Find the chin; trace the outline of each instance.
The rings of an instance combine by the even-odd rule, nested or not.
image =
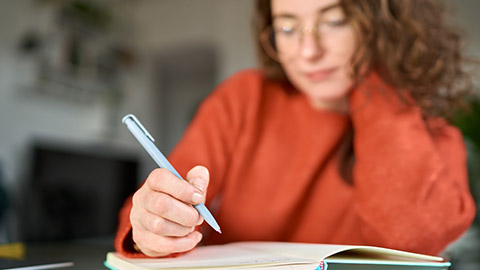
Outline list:
[[[304,94],[316,100],[321,100],[326,102],[333,101],[346,98],[351,91],[351,84],[334,84],[336,83],[330,84],[326,83],[321,85],[315,84],[306,85],[301,89],[310,89],[308,90],[302,91]]]

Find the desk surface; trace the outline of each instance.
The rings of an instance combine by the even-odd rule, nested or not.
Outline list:
[[[44,242],[26,243],[26,259],[31,260],[73,261],[75,265],[64,269],[107,269],[103,264],[106,256],[106,253],[113,250],[113,238],[104,238],[100,239],[94,239],[78,240],[66,242]]]

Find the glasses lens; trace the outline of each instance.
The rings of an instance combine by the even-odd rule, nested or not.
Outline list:
[[[293,28],[289,25],[274,26],[276,27],[271,26],[265,29],[262,33],[260,37],[262,45],[267,54],[274,59],[278,61],[279,57],[290,57],[294,56],[298,49],[299,42],[300,36],[297,29]]]
[[[295,54],[297,50],[299,42],[300,36],[301,35],[296,24],[288,21],[283,22],[279,22],[273,25],[273,30],[275,37],[276,50],[279,55],[289,57]]]

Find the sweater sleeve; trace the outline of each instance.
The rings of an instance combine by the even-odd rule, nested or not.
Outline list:
[[[356,161],[353,172],[355,199],[354,207],[360,221],[360,230],[366,244],[376,245],[422,253],[437,254],[469,228],[475,214],[475,206],[469,190],[466,160],[466,151],[461,133],[441,119],[432,119],[424,121],[419,107],[402,102],[393,89],[374,76],[362,87],[353,91],[350,102],[352,123],[354,130],[354,148]]]
[[[243,71],[234,75],[218,86],[215,90],[200,106],[193,120],[188,127],[180,141],[169,155],[169,160],[183,178],[190,169],[197,165],[201,165],[209,168],[210,180],[207,195],[206,204],[214,216],[216,210],[210,205],[221,188],[222,182],[227,169],[232,150],[237,139],[242,122],[243,111],[248,98],[244,95],[251,87],[253,81],[260,76],[257,71]],[[146,257],[141,253],[135,250],[131,232],[132,228],[129,217],[132,204],[130,196],[125,202],[119,214],[119,224],[114,242],[115,249],[124,255],[131,257]]]

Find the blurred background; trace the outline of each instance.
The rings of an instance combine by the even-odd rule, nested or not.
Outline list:
[[[253,0],[1,0],[0,5],[0,157],[0,243],[19,241],[63,241],[72,239],[113,236],[116,224],[117,212],[123,201],[148,174],[155,165],[121,123],[121,117],[128,113],[135,113],[156,139],[156,143],[166,154],[174,147],[202,99],[220,82],[237,70],[256,66],[253,36],[251,30]],[[478,202],[480,194],[480,108],[478,100],[470,100],[473,109],[471,114],[458,113],[454,122],[464,133],[469,155],[469,171],[472,191]],[[479,1],[469,0],[444,0],[452,13],[452,22],[463,30],[466,41],[466,53],[480,58]],[[480,269],[480,243],[479,222],[478,217],[469,232],[445,251],[455,263],[453,269]]]

